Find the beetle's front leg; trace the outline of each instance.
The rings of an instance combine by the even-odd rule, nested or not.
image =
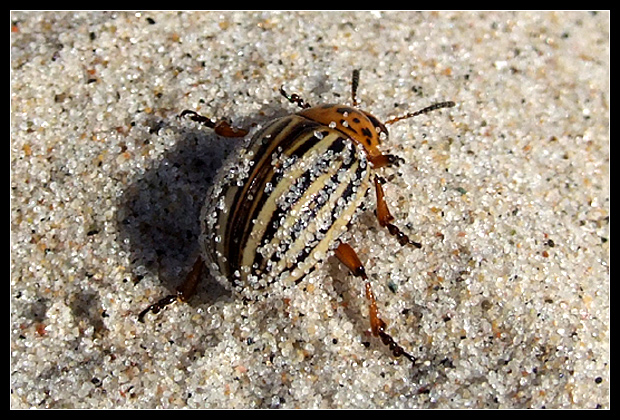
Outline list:
[[[179,119],[180,118],[187,116],[192,120],[200,123],[210,128],[214,129],[215,133],[221,136],[226,137],[243,137],[247,135],[249,131],[244,129],[238,128],[232,126],[225,120],[221,119],[215,122],[209,118],[199,114],[194,111],[189,110],[185,110],[179,115]]]
[[[375,174],[374,184],[375,183],[377,207],[376,211],[378,220],[382,227],[386,227],[391,235],[395,236],[401,245],[410,244],[418,248],[422,246],[420,243],[410,240],[407,235],[400,231],[400,229],[391,223],[394,219],[390,212],[385,199],[385,195],[382,186],[385,180]]]
[[[387,324],[380,318],[378,309],[376,299],[365,271],[365,269],[356,253],[350,245],[346,243],[341,243],[335,251],[336,256],[344,265],[348,267],[352,274],[363,279],[365,283],[365,295],[369,302],[369,311],[371,330],[374,336],[380,337],[382,341],[392,352],[395,357],[404,356],[414,363],[416,359],[405,351],[401,346],[397,344],[391,336],[385,331]]]
[[[390,154],[382,154],[370,157],[369,160],[372,165],[375,169],[394,166],[399,166],[399,164],[404,162],[404,159],[396,155]]]
[[[178,288],[176,294],[166,296],[148,307],[139,314],[138,319],[140,322],[144,322],[144,318],[148,312],[155,314],[159,313],[165,307],[177,301],[186,302],[190,297],[194,295],[198,284],[200,280],[204,265],[202,258],[198,257],[192,269],[182,284]]]

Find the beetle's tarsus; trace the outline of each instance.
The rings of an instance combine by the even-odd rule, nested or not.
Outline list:
[[[386,227],[391,235],[395,236],[401,246],[408,245],[406,244],[412,245],[417,248],[421,248],[423,246],[418,242],[413,241],[396,226],[390,222],[395,221],[395,219],[390,212],[385,199],[385,194],[381,185],[386,181],[381,177],[377,175],[375,177],[375,185],[377,200],[377,216],[380,226]]]
[[[369,302],[369,313],[371,328],[373,335],[380,338],[383,344],[387,346],[395,357],[405,356],[414,364],[416,359],[408,353],[385,331],[387,324],[379,316],[377,304],[374,294],[364,268],[359,258],[351,246],[346,243],[342,243],[336,248],[335,255],[355,276],[360,277],[364,280],[365,291],[366,297]]]
[[[297,104],[300,108],[304,109],[312,107],[311,106],[311,105],[305,102],[299,95],[294,93],[290,95],[285,91],[283,85],[282,85],[279,90],[280,94],[286,98],[289,102]]]
[[[138,321],[144,324],[144,318],[150,311],[154,314],[158,313],[165,307],[177,301],[179,297],[176,295],[168,295],[155,303],[151,305],[141,312],[138,316]]]
[[[184,110],[179,116],[180,119],[188,115],[191,120],[202,124],[209,128],[213,129],[217,135],[230,138],[239,137],[243,137],[247,135],[249,131],[244,129],[234,127],[227,121],[222,119],[214,122],[209,118],[201,115],[191,110]]]
[[[138,315],[138,320],[143,323],[145,317],[149,312],[156,314],[166,307],[173,303],[178,301],[185,302],[195,294],[197,286],[200,280],[204,265],[202,258],[198,257],[183,283],[178,287],[176,295],[168,295],[148,307]]]

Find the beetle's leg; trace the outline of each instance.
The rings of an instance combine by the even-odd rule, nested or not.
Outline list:
[[[422,244],[411,240],[394,225],[391,222],[395,220],[389,211],[382,186],[385,181],[383,178],[375,175],[375,182],[377,205],[377,217],[381,226],[386,227],[391,235],[395,236],[401,245],[410,244],[418,248],[421,248]]]
[[[148,307],[139,314],[138,319],[140,322],[144,322],[144,318],[147,313],[151,312],[155,314],[159,313],[165,307],[177,301],[186,302],[190,297],[194,295],[202,273],[204,265],[202,258],[198,257],[192,269],[184,281],[179,287],[176,294],[166,296]]]
[[[296,103],[299,107],[303,109],[309,108],[312,106],[311,105],[305,102],[299,95],[294,93],[290,95],[286,93],[286,92],[283,87],[284,86],[281,86],[279,91],[281,95],[285,97],[288,101],[292,103]]]
[[[230,125],[227,121],[222,119],[215,122],[208,118],[199,114],[194,111],[189,110],[185,110],[178,116],[181,118],[188,115],[191,120],[198,122],[206,126],[206,127],[214,129],[215,133],[221,136],[226,137],[243,137],[248,134],[248,130],[243,129],[234,127]]]
[[[392,352],[395,357],[404,356],[415,364],[415,358],[409,354],[399,345],[395,341],[385,330],[387,325],[379,316],[376,300],[364,268],[356,253],[351,246],[346,243],[341,243],[335,251],[336,256],[343,264],[347,266],[354,275],[363,279],[365,283],[365,291],[366,297],[369,301],[369,310],[371,329],[373,336],[380,337],[382,341]]]
[[[388,154],[379,154],[381,155],[369,157],[369,161],[375,169],[386,167],[397,166],[404,162],[404,159],[396,155]]]

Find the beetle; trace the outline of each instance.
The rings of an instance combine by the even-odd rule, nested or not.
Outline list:
[[[339,239],[359,213],[369,189],[374,186],[376,194],[376,215],[380,225],[396,238],[400,245],[421,248],[421,244],[412,240],[396,226],[385,199],[383,178],[373,173],[380,168],[400,164],[401,158],[381,152],[378,146],[388,138],[387,125],[436,110],[456,106],[452,101],[440,102],[382,123],[373,115],[358,108],[357,93],[360,72],[357,68],[352,75],[351,91],[352,105],[332,104],[311,106],[297,94],[288,94],[282,86],[279,93],[302,110],[297,113],[276,119],[258,130],[228,161],[219,172],[201,213],[201,254],[176,294],[166,296],[140,313],[138,318],[142,323],[147,312],[157,313],[166,306],[176,301],[186,301],[193,295],[205,266],[215,278],[248,299],[253,299],[276,285],[285,287],[298,283],[320,263],[333,254],[356,276],[363,280],[367,300],[372,334],[389,347],[395,357],[404,356],[415,363],[415,358],[404,350],[386,331],[387,323],[380,317],[377,302],[363,264],[352,247]],[[223,137],[246,137],[248,130],[234,127],[224,119],[214,121],[191,110],[185,110],[180,115],[207,126]]]

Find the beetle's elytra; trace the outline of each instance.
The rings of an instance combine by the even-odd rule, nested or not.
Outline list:
[[[232,287],[244,297],[252,299],[277,284],[283,287],[296,283],[333,253],[356,275],[364,280],[372,333],[390,348],[394,356],[404,355],[414,363],[415,358],[406,352],[386,331],[386,323],[380,318],[376,300],[363,265],[351,245],[338,241],[349,224],[354,220],[369,190],[374,186],[377,198],[376,212],[379,223],[403,245],[422,246],[411,240],[393,224],[394,218],[389,211],[382,186],[384,180],[372,172],[382,167],[398,163],[399,157],[381,152],[378,147],[388,136],[386,125],[438,109],[453,107],[455,102],[442,102],[382,123],[375,116],[357,108],[356,92],[359,79],[359,70],[354,70],[352,82],[352,106],[333,104],[310,107],[298,94],[289,95],[281,88],[280,93],[291,102],[302,108],[301,112],[274,120],[255,133],[222,168],[207,198],[201,216],[201,238],[202,254],[195,263],[186,280],[175,295],[167,296],[140,313],[140,322],[148,312],[157,313],[164,307],[178,300],[185,301],[194,293],[204,266],[221,282]],[[234,128],[224,120],[216,122],[187,109],[180,114],[214,129],[216,133],[225,137],[241,137],[247,135],[247,130]]]

